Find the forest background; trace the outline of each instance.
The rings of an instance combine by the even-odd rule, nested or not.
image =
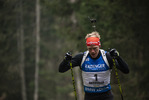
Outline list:
[[[124,100],[149,100],[149,91],[148,93],[149,84],[148,80],[149,74],[149,62],[148,58],[149,54],[148,52],[149,48],[148,43],[149,43],[148,34],[149,18],[148,14],[149,8],[149,0],[39,0],[0,0],[0,100],[74,100],[72,80],[71,79],[71,74],[70,70],[65,73],[59,73],[58,70],[59,65],[67,51],[71,51],[73,55],[80,52],[84,52],[86,49],[84,36],[93,31],[92,25],[89,20],[88,16],[97,20],[96,27],[101,36],[102,48],[108,51],[108,48],[116,48],[120,52],[120,56],[129,64],[130,73],[126,75],[119,72],[119,76],[123,91]],[[79,67],[73,69],[75,76],[78,100],[83,100],[84,95],[81,78],[81,73]],[[112,90],[116,100],[120,100],[120,94],[116,78],[113,70],[111,78],[111,82]]]

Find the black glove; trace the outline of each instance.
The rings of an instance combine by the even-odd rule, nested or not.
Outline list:
[[[110,53],[111,57],[116,58],[119,56],[119,52],[114,48],[110,50]]]
[[[70,61],[72,59],[72,55],[71,52],[68,51],[65,55],[64,59],[67,61]]]

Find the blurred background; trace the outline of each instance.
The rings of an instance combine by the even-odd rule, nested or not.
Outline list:
[[[130,73],[126,75],[119,72],[119,76],[122,87],[124,98],[124,100],[149,100],[149,84],[148,80],[149,74],[149,62],[148,58],[149,54],[148,52],[149,48],[148,43],[149,43],[148,34],[149,18],[148,14],[149,8],[149,0],[39,0],[0,0],[0,100],[74,100],[73,88],[70,70],[64,73],[59,73],[58,70],[60,62],[62,61],[66,52],[71,51],[73,55],[86,50],[85,39],[86,34],[93,31],[92,25],[88,17],[89,16],[96,19],[96,30],[101,34],[102,49],[109,51],[108,48],[115,48],[119,51],[120,55],[129,65]],[[78,100],[83,100],[84,95],[81,77],[81,72],[78,66],[73,69],[75,77]],[[116,100],[121,100],[120,94],[115,74],[113,69],[111,77],[111,82],[112,90]]]

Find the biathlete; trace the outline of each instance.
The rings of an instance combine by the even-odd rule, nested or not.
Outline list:
[[[80,66],[80,68],[82,71],[82,77],[84,88],[85,96],[84,100],[113,100],[113,95],[111,91],[110,81],[110,77],[113,66],[113,58],[115,58],[116,66],[120,71],[126,74],[130,73],[129,72],[129,69],[127,64],[125,62],[119,55],[118,51],[116,49],[112,49],[108,52],[102,49],[100,49],[101,45],[100,41],[100,37],[99,33],[95,31],[96,32],[94,32],[87,34],[85,38],[86,40],[87,51],[78,54],[73,57],[72,56],[69,52],[65,54],[64,60],[60,63],[59,68],[59,72],[63,73],[64,72],[68,71],[70,68],[70,66],[69,61],[71,60],[73,68],[77,66]]]

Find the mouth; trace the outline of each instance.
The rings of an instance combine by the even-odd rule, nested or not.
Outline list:
[[[97,54],[92,54],[90,55],[94,58],[96,55]]]
[[[93,56],[96,54],[91,54]]]
[[[95,53],[91,53],[91,55],[95,55]]]

